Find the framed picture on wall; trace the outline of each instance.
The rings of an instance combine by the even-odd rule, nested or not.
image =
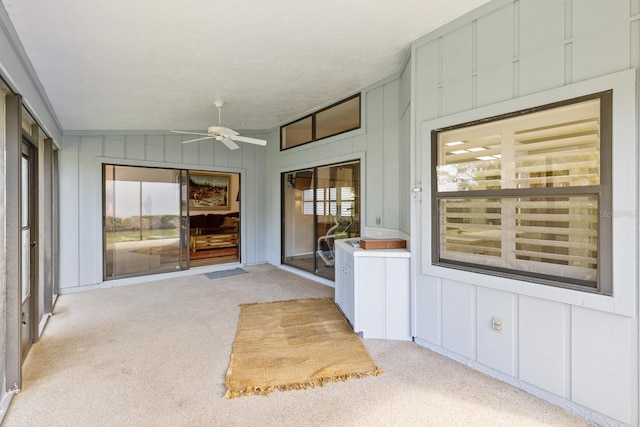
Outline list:
[[[189,186],[188,190],[189,194],[189,208],[192,210],[222,210],[229,209],[230,179],[229,175],[219,174],[207,174],[199,173],[197,174],[189,174]]]

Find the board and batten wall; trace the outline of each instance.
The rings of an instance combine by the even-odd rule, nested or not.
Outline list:
[[[408,208],[404,213],[405,219],[398,208],[403,192],[409,193],[408,185],[400,180],[403,173],[399,170],[401,152],[399,140],[400,112],[400,79],[396,75],[361,90],[362,128],[356,130],[308,144],[282,151],[279,148],[279,128],[269,132],[267,151],[267,177],[268,181],[267,210],[269,219],[267,232],[268,252],[268,262],[275,265],[281,265],[281,198],[280,177],[283,172],[361,159],[361,225],[371,230],[397,230],[404,224],[408,233],[409,215]],[[380,224],[376,224],[376,218],[380,218]]]
[[[120,132],[78,131],[66,132],[59,158],[60,167],[61,245],[60,290],[64,292],[102,284],[102,194],[101,169],[103,163],[140,166],[199,169],[241,173],[243,229],[242,262],[249,264],[265,262],[280,265],[281,229],[280,174],[285,171],[361,159],[361,186],[363,225],[372,229],[409,231],[409,209],[398,210],[401,198],[408,200],[408,136],[404,145],[405,169],[400,169],[400,78],[393,76],[362,90],[362,129],[280,152],[279,127],[260,135],[269,141],[266,148],[241,143],[241,149],[232,151],[207,141],[183,145],[180,136],[156,131],[124,131]],[[405,104],[404,121],[408,125],[408,112]],[[375,224],[378,216],[382,224]]]
[[[121,132],[69,132],[64,136],[62,149],[59,154],[60,208],[60,292],[65,292],[99,286],[103,283],[102,202],[102,164],[111,164],[241,173],[241,261],[246,265],[266,262],[265,244],[266,224],[264,213],[266,189],[265,179],[266,149],[252,144],[240,144],[240,149],[231,151],[221,144],[209,140],[182,145],[183,136],[155,131],[125,131]],[[263,135],[252,134],[258,138]]]
[[[423,188],[422,201],[412,207],[413,304],[413,331],[418,343],[531,392],[603,425],[639,425],[638,243],[640,239],[638,227],[638,150],[640,42],[640,0],[495,0],[413,42],[411,55],[412,103],[412,183]],[[575,290],[572,295],[557,288],[518,283],[513,287],[491,284],[491,276],[475,275],[473,280],[458,280],[463,274],[429,266],[430,248],[415,248],[430,231],[429,215],[420,214],[420,205],[430,207],[430,183],[419,181],[428,175],[429,135],[422,126],[477,111],[499,110],[501,105],[547,93],[566,93],[571,87],[621,74],[634,81],[616,95],[626,99],[625,111],[614,111],[614,160],[627,157],[624,171],[614,169],[614,203],[622,201],[630,206],[623,217],[614,219],[614,233],[622,233],[625,241],[614,240],[613,255],[629,263],[614,271],[613,296],[608,307],[593,307],[592,301],[607,300],[605,296],[583,296]],[[491,331],[491,316],[502,317],[505,327],[503,334]],[[616,134],[615,127],[626,121],[627,132]]]

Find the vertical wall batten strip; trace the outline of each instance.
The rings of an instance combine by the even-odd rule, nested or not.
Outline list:
[[[519,59],[520,51],[520,1],[516,0],[513,4],[513,56],[514,60]]]
[[[640,15],[640,0],[631,0],[630,7],[630,16],[634,19],[639,19],[640,17],[636,15]]]
[[[76,164],[77,166],[75,170],[77,174],[77,178],[76,179],[77,185],[75,189],[77,193],[77,200],[78,202],[76,215],[79,223],[81,218],[83,205],[81,199],[82,193],[80,184],[82,181],[83,176],[81,168],[81,152],[85,137],[79,135],[78,140],[77,149],[75,154],[77,157]],[[82,248],[81,231],[79,226],[78,229],[78,233],[76,236],[77,259],[80,260],[80,248]],[[77,262],[76,267],[76,275],[79,285],[81,282],[81,276],[82,272],[81,267],[81,262]],[[101,137],[103,150],[106,150],[106,138],[104,135]]]
[[[478,27],[478,23],[477,19],[472,21],[472,75],[471,73],[472,81],[472,92],[471,96],[472,100],[472,108],[477,108],[478,86]]]
[[[520,359],[519,355],[520,343],[520,335],[517,331],[519,330],[520,318],[519,308],[520,306],[520,296],[514,293],[512,296],[511,315],[513,320],[513,325],[511,331],[511,336],[513,340],[511,357],[511,361],[513,368],[512,375],[517,378],[520,378]]]
[[[571,359],[572,361],[571,348],[571,332],[572,328],[571,323],[572,319],[571,306],[567,304],[563,304],[564,321],[566,326],[563,328],[564,336],[563,346],[566,357],[564,360],[564,369],[565,373],[564,378],[564,396],[568,399],[572,400],[572,388],[571,384],[572,372],[572,366]]]
[[[636,104],[640,103],[640,73],[640,0],[633,0],[631,3],[630,40],[630,66],[636,69]],[[631,398],[636,402],[640,400],[640,386],[634,390],[636,394]],[[640,129],[636,125],[636,144],[640,138]],[[640,354],[640,328],[638,328],[638,351]],[[636,153],[636,169],[638,167],[637,163],[640,162],[639,153]],[[637,105],[636,117],[640,116],[640,105]],[[636,420],[640,420],[640,406],[639,408]],[[635,372],[636,376],[640,375],[638,371]],[[638,187],[636,185],[636,191],[638,191]],[[640,371],[640,366],[637,367]]]
[[[438,101],[437,117],[442,117],[443,113],[443,38],[442,36],[438,38],[438,50],[437,54],[438,58],[437,60],[438,62],[437,67],[438,65],[438,98],[437,103]]]
[[[636,68],[638,73],[640,73],[640,16],[630,22],[630,31],[631,37],[630,50],[630,68]],[[638,92],[640,89],[640,85],[636,85]],[[640,100],[640,91],[638,99]]]
[[[573,27],[572,29],[573,17],[572,13],[573,11],[573,0],[566,0],[565,3],[565,43],[571,40],[573,36]]]
[[[572,46],[573,30],[572,26],[573,20],[573,0],[566,0],[565,5],[565,73],[565,77],[564,81],[565,85],[571,84],[573,80],[572,59]]]
[[[512,97],[515,98],[519,97],[519,89],[520,81],[519,83],[520,69],[520,30],[520,1],[516,0],[513,4],[513,75],[513,90]]]
[[[162,135],[162,162],[166,163],[167,162],[166,143],[166,139],[167,135]]]
[[[443,288],[443,278],[437,278],[437,283],[438,313],[437,312],[438,320],[438,339],[437,344],[443,348],[444,325],[443,310],[444,305]]]

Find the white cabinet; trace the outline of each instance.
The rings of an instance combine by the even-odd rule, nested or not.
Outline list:
[[[356,331],[366,338],[372,338],[402,340],[411,340],[410,323],[410,253],[405,249],[383,250],[366,250],[348,245],[345,241],[336,241],[336,302]]]
[[[352,326],[354,325],[354,301],[353,268],[353,261],[354,257],[347,251],[338,249],[336,252],[335,275],[335,299],[336,303],[340,308],[347,319]]]

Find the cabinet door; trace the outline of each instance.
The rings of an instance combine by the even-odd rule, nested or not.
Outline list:
[[[405,258],[386,258],[386,265],[385,278],[386,296],[385,325],[386,339],[401,340],[411,340],[410,321],[410,266],[409,259]]]
[[[345,315],[352,326],[354,325],[354,313],[355,309],[354,306],[355,301],[354,296],[354,282],[353,269],[351,263],[345,263],[343,268],[344,272],[342,275],[344,276],[344,285],[342,293],[343,304],[341,307]],[[354,257],[346,257],[352,259]]]
[[[344,298],[344,281],[345,277],[344,273],[344,250],[338,245],[336,245],[335,258],[335,294],[334,299],[336,304],[343,310]]]
[[[351,325],[354,325],[354,296],[353,263],[353,256],[347,251],[336,245],[336,252],[335,277],[335,301]]]
[[[385,338],[385,262],[384,258],[365,257],[358,257],[356,267],[358,276],[356,282],[357,287],[355,296],[357,299],[356,323],[355,328],[357,332],[362,332],[364,338]]]

